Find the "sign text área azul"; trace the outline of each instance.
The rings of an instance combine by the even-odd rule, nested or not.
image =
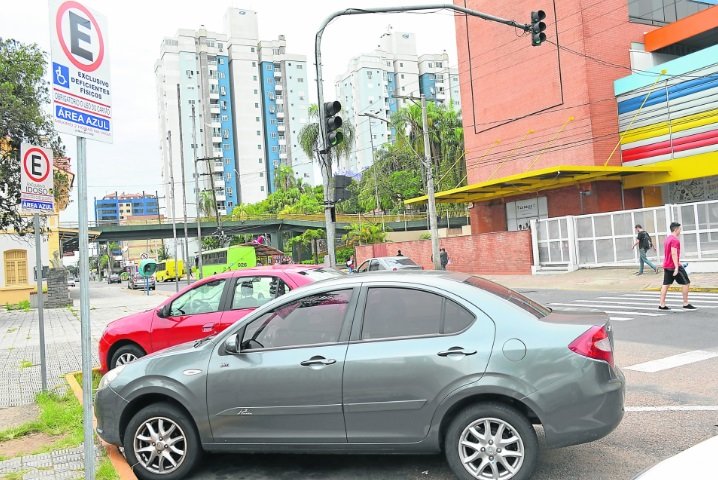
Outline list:
[[[21,210],[26,213],[54,213],[53,172],[53,158],[51,150],[23,143],[21,149],[20,169],[21,173]]]
[[[112,143],[112,89],[109,62],[107,51],[107,24],[104,17],[91,10],[81,3],[73,0],[50,0],[50,14],[52,59],[52,81],[53,115],[55,126],[58,131],[95,140]]]

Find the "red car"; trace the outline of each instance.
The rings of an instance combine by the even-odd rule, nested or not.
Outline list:
[[[218,333],[259,307],[291,290],[316,281],[343,275],[337,271],[316,266],[300,265],[276,265],[226,272],[197,281],[165,301],[156,308],[120,318],[107,325],[100,339],[98,348],[102,374],[118,365],[130,362],[147,354],[175,345]]]

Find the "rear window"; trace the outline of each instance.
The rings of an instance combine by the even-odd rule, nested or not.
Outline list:
[[[519,307],[538,318],[543,318],[550,314],[551,310],[515,291],[501,285],[477,276],[471,276],[463,282],[500,297]]]
[[[311,269],[298,272],[299,274],[310,278],[313,282],[317,282],[323,280],[340,277],[346,275],[338,270],[327,268],[320,268],[318,269]]]
[[[413,266],[417,266],[417,265],[414,261],[409,258],[390,258],[386,259],[387,263],[392,264],[404,265]]]

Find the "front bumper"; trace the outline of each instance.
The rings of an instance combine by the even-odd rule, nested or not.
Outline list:
[[[95,414],[97,421],[96,433],[106,442],[114,445],[121,446],[121,441],[120,422],[121,416],[128,403],[128,402],[108,386],[97,391],[95,402]]]

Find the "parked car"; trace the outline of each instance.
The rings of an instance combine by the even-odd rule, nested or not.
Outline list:
[[[102,373],[118,365],[132,361],[149,353],[181,343],[198,339],[211,334],[216,334],[270,300],[298,287],[315,281],[342,275],[336,271],[309,265],[277,265],[232,271],[212,276],[195,282],[165,301],[157,308],[124,317],[110,323],[103,332],[99,344],[99,355]]]
[[[67,279],[67,286],[70,287],[75,287],[76,285],[76,283],[74,277],[68,276]]]
[[[718,436],[714,436],[669,458],[642,472],[633,479],[636,480],[661,480],[674,478],[689,479],[706,479],[715,477],[715,459],[714,455],[718,452]]]
[[[129,276],[128,281],[128,289],[146,289],[146,284],[145,278],[138,273],[134,273]],[[149,280],[149,289],[154,290],[156,289],[156,284],[155,277],[151,276],[148,280]]]
[[[115,273],[113,273],[109,275],[107,280],[108,284],[118,283],[118,284],[122,282],[119,274]]]
[[[383,273],[345,276],[303,287],[264,305],[217,336],[171,348],[117,367],[102,378],[96,398],[97,433],[107,442],[123,447],[127,460],[139,478],[185,478],[204,452],[429,453],[444,451],[448,463],[459,479],[495,478],[519,480],[530,479],[537,462],[538,444],[534,425],[542,425],[546,444],[551,447],[574,445],[599,439],[614,430],[624,415],[625,378],[614,364],[612,331],[607,314],[592,312],[554,312],[511,290],[472,275],[442,272]]]
[[[368,259],[361,264],[357,270],[358,273],[370,271],[384,271],[413,270],[422,270],[423,268],[406,256],[394,256],[390,257],[379,257]]]

